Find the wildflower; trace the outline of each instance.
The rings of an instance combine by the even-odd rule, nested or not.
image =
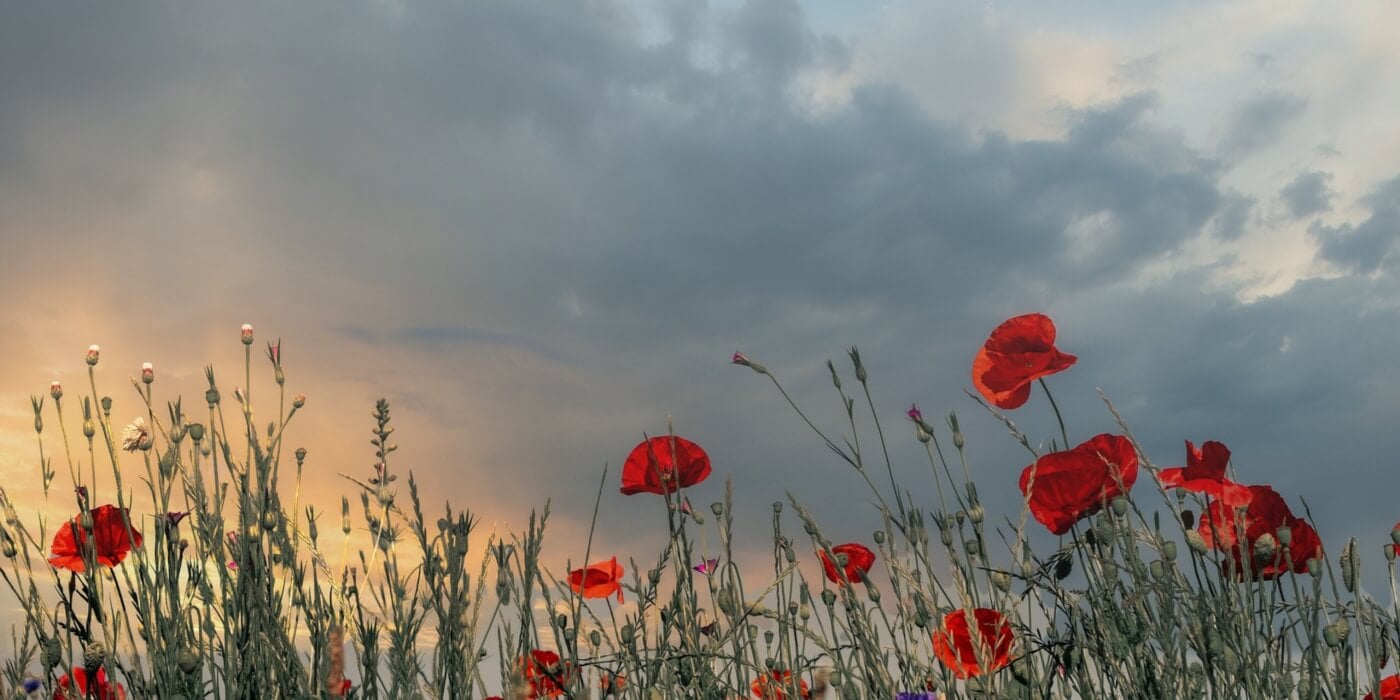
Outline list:
[[[825,551],[818,550],[818,556],[821,561],[826,577],[834,583],[840,583],[842,573],[851,584],[863,582],[875,560],[875,554],[863,545],[856,543],[848,543],[834,546],[830,549],[835,556],[835,561],[830,560]]]
[[[772,670],[754,680],[751,685],[753,696],[762,700],[786,700],[793,687],[792,672],[787,670]],[[804,699],[811,697],[806,680],[797,679],[797,688],[798,696]]]
[[[561,663],[558,654],[544,650],[532,650],[527,657],[517,658],[517,666],[529,688],[529,697],[559,697],[565,694],[565,687],[571,682],[572,671],[567,663]]]
[[[910,421],[917,423],[921,423],[923,420],[921,411],[916,404],[911,404],[911,406],[906,413]]]
[[[693,486],[705,480],[710,475],[711,467],[708,455],[695,443],[677,436],[664,436],[651,438],[637,445],[628,456],[622,470],[622,494],[629,495],[644,492],[662,495]]]
[[[141,376],[142,382],[148,384],[152,383],[154,379],[153,364],[148,362],[142,364]]]
[[[966,609],[959,609],[944,615],[940,628],[933,635],[934,654],[959,678],[969,678],[989,674],[1011,663],[1009,655],[1013,640],[1013,633],[1006,616],[995,610],[984,608],[977,608],[972,611],[976,623],[978,639],[974,640],[968,624]]]
[[[53,700],[66,700],[80,698],[98,700],[126,700],[126,691],[120,683],[110,683],[103,668],[98,667],[92,675],[94,687],[90,689],[88,680],[89,672],[81,667],[74,667],[71,675],[65,673],[58,680]]]
[[[240,338],[242,343],[245,345],[251,345],[254,339],[253,328],[251,324],[244,323],[241,328]]]
[[[767,369],[762,365],[752,361],[741,352],[736,351],[731,358],[731,364],[748,367],[760,374],[767,374]]]
[[[149,450],[153,442],[150,431],[143,418],[137,417],[133,422],[124,428],[122,436],[122,448],[126,451],[133,452],[139,450]]]
[[[1229,480],[1225,474],[1231,451],[1223,444],[1217,441],[1206,441],[1199,449],[1189,440],[1185,442],[1187,450],[1187,467],[1163,468],[1157,475],[1164,489],[1182,488],[1188,491],[1205,494],[1221,501],[1230,506],[1247,506],[1251,497],[1251,492],[1247,487]]]
[[[1070,450],[1046,454],[1022,471],[1019,486],[1035,518],[1056,535],[1066,534],[1075,522],[1100,510],[1104,503],[1129,491],[1135,482],[1138,466],[1137,454],[1131,442],[1126,437],[1108,434],[1100,434]]]
[[[86,363],[90,366],[94,366],[98,363],[100,355],[100,347],[94,343],[88,348],[86,355]]]
[[[1381,680],[1377,692],[1380,694],[1378,700],[1400,700],[1400,675],[1391,675]],[[1376,694],[1368,693],[1363,700],[1373,700]]]
[[[98,564],[113,567],[119,565],[133,548],[142,546],[142,534],[132,528],[128,537],[129,512],[111,505],[103,505],[91,510],[91,535],[95,544],[94,558]],[[50,562],[53,566],[81,573],[86,569],[85,552],[90,529],[83,527],[82,513],[69,522],[58,527],[52,544]]]
[[[1052,321],[1045,315],[1034,313],[1010,318],[995,329],[976,355],[972,368],[972,384],[989,402],[1003,409],[1014,409],[1023,405],[1029,398],[1031,383],[1038,379],[1064,370],[1076,363],[1077,357],[1059,351],[1054,345],[1056,330]]]
[[[697,572],[703,574],[709,574],[714,572],[717,568],[719,561],[717,558],[703,560],[700,564],[698,564],[691,567]]]
[[[63,390],[60,381],[54,381],[51,383],[50,396],[56,401],[60,400],[63,395]]]
[[[1201,539],[1207,547],[1220,550],[1230,549],[1234,560],[1233,564],[1237,577],[1244,579],[1248,570],[1254,579],[1273,579],[1290,570],[1297,574],[1307,571],[1309,559],[1322,557],[1322,546],[1319,536],[1310,524],[1294,515],[1280,495],[1269,486],[1257,485],[1247,487],[1251,492],[1251,499],[1247,508],[1235,508],[1218,501],[1213,503],[1208,511],[1201,516],[1197,531]],[[1286,526],[1290,532],[1290,544],[1286,550],[1288,559],[1283,561],[1284,550],[1279,549],[1276,557],[1272,553],[1261,562],[1257,555],[1262,554],[1259,546],[1265,535],[1274,538],[1277,531]],[[1238,540],[1238,531],[1242,525],[1250,552],[1246,555]]]
[[[614,555],[610,560],[593,564],[571,572],[569,578],[571,588],[586,598],[606,598],[616,592],[618,603],[624,603],[623,592],[620,581],[623,575],[623,569]]]

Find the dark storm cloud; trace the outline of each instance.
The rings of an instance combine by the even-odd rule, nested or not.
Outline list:
[[[772,367],[818,424],[841,434],[844,417],[822,361],[860,344],[901,474],[923,499],[933,490],[900,412],[916,400],[932,415],[958,409],[991,507],[1015,512],[1014,472],[1025,463],[996,423],[961,395],[974,349],[1002,318],[1035,309],[1052,313],[1081,365],[1052,382],[1078,436],[1114,429],[1092,391],[1104,385],[1161,461],[1179,460],[1182,439],[1224,439],[1267,480],[1291,481],[1296,491],[1336,483],[1311,471],[1338,444],[1356,464],[1386,455],[1385,433],[1370,417],[1394,402],[1367,387],[1386,372],[1378,348],[1394,346],[1394,311],[1363,304],[1374,289],[1354,278],[1301,284],[1279,296],[1246,305],[1210,283],[1210,268],[1149,282],[1143,272],[1201,235],[1238,239],[1256,200],[1221,186],[1222,165],[1155,123],[1150,91],[1073,112],[1063,136],[1030,141],[932,119],[903,87],[874,81],[855,85],[848,102],[814,108],[800,90],[848,64],[850,48],[811,29],[796,3],[755,2],[731,9],[672,2],[654,16],[636,16],[622,4],[519,0],[478,3],[240,5],[239,11],[154,3],[109,16],[48,5],[13,5],[0,25],[0,209],[11,222],[79,217],[151,232],[168,244],[142,246],[149,265],[171,276],[108,274],[177,318],[196,318],[181,290],[214,277],[253,308],[282,309],[284,299],[313,299],[300,319],[327,338],[319,360],[352,374],[376,357],[387,376],[364,379],[365,406],[380,392],[400,392],[425,409],[404,419],[472,436],[461,443],[431,442],[416,458],[455,499],[496,499],[519,513],[553,495],[558,517],[585,523],[600,464],[617,465],[642,433],[660,434],[673,414],[679,431],[710,448],[719,478],[732,474],[744,513],[760,513],[791,488],[847,539],[875,528],[859,479],[836,463],[763,378],[725,362],[739,348]],[[1375,270],[1394,241],[1396,182],[1369,198],[1370,220],[1315,229],[1324,258],[1360,271]],[[1307,104],[1296,95],[1268,94],[1244,103],[1220,147],[1231,158],[1268,146]],[[226,209],[185,212],[172,224],[162,183],[181,182],[187,169],[213,172]],[[648,537],[630,520],[651,503],[613,500],[600,528],[617,542]],[[11,228],[0,272],[31,274],[43,242]],[[1039,398],[1014,418],[1036,437],[1057,433]],[[206,262],[266,250],[236,272]],[[713,483],[692,496],[702,502],[723,492]]]
[[[1370,215],[1358,224],[1344,223],[1334,227],[1317,223],[1310,228],[1310,235],[1319,245],[1319,257],[1347,270],[1367,274],[1373,273],[1388,263],[1400,237],[1400,176],[1380,185],[1360,202],[1370,210]]]
[[[1303,97],[1289,93],[1274,92],[1256,96],[1246,100],[1238,106],[1219,147],[1221,153],[1230,158],[1238,158],[1271,144],[1276,141],[1287,126],[1304,112],[1308,101]]]
[[[1331,210],[1331,200],[1334,194],[1330,188],[1329,183],[1332,178],[1331,173],[1320,171],[1306,171],[1299,174],[1280,190],[1279,194],[1291,218],[1295,220]]]

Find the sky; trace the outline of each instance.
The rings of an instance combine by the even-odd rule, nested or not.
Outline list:
[[[413,470],[432,512],[446,500],[479,516],[483,533],[521,531],[531,509],[552,502],[546,555],[578,563],[603,468],[608,467],[593,550],[648,560],[665,540],[658,500],[618,494],[617,466],[641,438],[674,429],[710,452],[716,474],[690,494],[698,505],[719,499],[732,478],[740,521],[756,556],[768,547],[770,504],[791,492],[815,512],[833,541],[864,540],[879,524],[862,481],[830,453],[764,378],[728,362],[737,350],[768,366],[817,425],[849,435],[825,363],[830,358],[853,386],[846,348],[859,346],[899,480],[926,505],[935,497],[926,462],[903,413],[914,402],[935,422],[956,410],[987,510],[1014,519],[1024,452],[966,393],[972,356],[998,322],[1024,312],[1050,314],[1077,366],[1049,380],[1074,441],[1117,429],[1095,390],[1111,397],[1156,465],[1182,464],[1184,440],[1227,442],[1242,482],[1274,484],[1297,508],[1305,498],[1331,552],[1355,534],[1376,558],[1400,512],[1395,504],[1400,330],[1400,44],[1400,4],[1246,0],[1154,3],[673,1],[341,2],[0,4],[0,291],[0,477],[12,499],[59,518],[72,505],[62,493],[42,498],[29,398],[59,379],[74,392],[86,382],[85,348],[100,343],[99,392],[115,396],[114,421],[139,414],[127,378],[152,361],[157,399],[200,406],[207,363],[226,387],[243,384],[239,325],[254,324],[258,416],[272,416],[273,386],[259,347],[281,337],[289,391],[308,395],[287,439],[308,449],[305,499],[332,514],[374,462],[370,412],[379,396],[392,403],[399,469]],[[1059,432],[1040,392],[1011,417],[1040,445]]]

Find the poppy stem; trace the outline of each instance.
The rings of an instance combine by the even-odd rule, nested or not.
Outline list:
[[[1040,378],[1038,380],[1051,405],[1058,422],[1064,442],[1061,449],[1067,451],[1070,447],[1069,440],[1062,415],[1044,379]]]

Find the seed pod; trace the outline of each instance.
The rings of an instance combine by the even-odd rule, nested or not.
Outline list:
[[[1129,503],[1126,497],[1122,496],[1117,496],[1112,499],[1110,507],[1115,516],[1122,517],[1127,514],[1129,507]]]
[[[1177,544],[1173,541],[1168,541],[1163,544],[1162,549],[1162,554],[1167,561],[1175,561],[1177,554]]]

